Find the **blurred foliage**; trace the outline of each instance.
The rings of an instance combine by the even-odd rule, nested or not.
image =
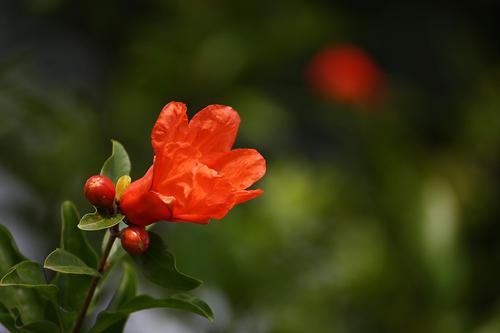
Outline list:
[[[133,1],[8,0],[0,2],[0,168],[32,190],[41,209],[31,210],[20,206],[16,214],[34,232],[45,235],[50,248],[57,244],[57,206],[68,197],[84,207],[81,189],[86,178],[98,172],[102,158],[107,155],[110,137],[120,140],[131,154],[133,179],[141,176],[151,161],[150,130],[162,106],[172,99],[186,102],[192,112],[212,103],[229,104],[241,113],[242,123],[236,146],[258,148],[268,160],[268,173],[259,186],[266,191],[262,197],[233,210],[225,220],[205,226],[173,223],[159,226],[178,257],[180,267],[207,281],[207,292],[228,305],[214,308],[217,322],[194,331],[295,333],[308,332],[497,332],[500,328],[500,226],[498,222],[500,190],[500,74],[498,6],[485,0],[474,5],[442,4],[427,5],[385,1],[374,3],[291,0],[274,2],[213,0]],[[344,41],[359,46],[374,58],[387,76],[389,95],[383,107],[371,111],[324,101],[311,92],[304,77],[306,66],[314,54],[326,46]]]

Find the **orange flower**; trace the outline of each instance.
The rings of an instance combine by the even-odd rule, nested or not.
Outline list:
[[[120,201],[120,208],[131,223],[144,226],[162,220],[181,222],[206,223],[212,218],[221,219],[236,205],[259,196],[264,192],[260,189],[245,190],[265,175],[266,165],[264,158],[254,149],[231,149],[235,140],[240,121],[238,113],[230,107],[221,105],[210,105],[199,112],[188,122],[185,103],[170,102],[162,110],[152,132],[152,143],[155,153],[153,164],[142,178],[130,184]]]
[[[384,76],[381,70],[371,57],[362,50],[354,46],[340,45],[324,49],[314,56],[310,64],[308,70],[308,78],[314,90],[326,97],[337,102],[358,105],[372,105],[378,103],[384,97],[385,89]]]

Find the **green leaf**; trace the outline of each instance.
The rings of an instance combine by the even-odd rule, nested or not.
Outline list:
[[[131,163],[128,154],[122,144],[112,139],[112,153],[110,157],[105,161],[101,170],[100,174],[106,176],[116,183],[119,178],[124,175],[129,175],[131,168]]]
[[[149,232],[150,242],[148,250],[143,255],[132,256],[135,261],[140,267],[145,277],[154,283],[167,289],[187,291],[196,288],[203,282],[178,271],[176,264],[175,256],[168,249],[162,240],[160,236],[153,232]]]
[[[25,260],[10,268],[8,272],[4,275],[0,281],[0,285],[13,284],[22,284],[31,285],[46,284],[42,269],[41,268],[38,263],[27,260]]]
[[[58,248],[49,254],[46,259],[43,267],[57,272],[68,274],[75,274],[84,275],[99,276],[100,274],[94,269],[86,265],[80,258],[73,254],[65,250]]]
[[[109,312],[118,311],[119,308],[131,300],[136,296],[137,290],[137,276],[135,270],[135,268],[126,261],[124,261],[122,266],[123,268],[123,274],[118,288],[115,293],[106,310]],[[125,326],[128,318],[128,314],[120,320],[109,326],[106,330],[107,333],[122,333]]]
[[[61,206],[61,211],[62,225],[60,247],[61,248],[71,253],[78,253],[80,257],[89,267],[96,268],[98,263],[98,257],[95,251],[89,243],[85,233],[77,227],[80,220],[80,216],[74,204],[69,201],[65,201]],[[65,310],[62,314],[70,329],[76,316],[76,313],[79,309],[84,299],[90,284],[92,277],[90,276],[57,273],[52,282],[59,287],[59,302]]]
[[[15,325],[15,319],[9,312],[7,308],[5,308],[1,303],[0,306],[0,324],[1,324],[11,332],[13,333],[17,333],[18,331]]]
[[[205,302],[198,298],[187,294],[176,294],[164,299],[157,299],[144,295],[136,296],[115,311],[104,311],[99,314],[95,325],[90,332],[93,333],[108,332],[108,328],[112,326],[114,323],[118,322],[133,312],[154,308],[168,308],[185,310],[202,316],[212,321],[214,317],[210,307]]]
[[[96,212],[86,214],[83,216],[78,225],[81,230],[89,231],[93,231],[105,229],[109,228],[120,223],[125,217],[125,216],[121,214],[109,215],[110,216],[100,214],[99,212],[95,211]]]
[[[106,263],[106,269],[99,280],[93,299],[89,308],[89,312],[90,311],[94,310],[101,302],[104,293],[102,292],[106,289],[105,286],[114,269],[121,266],[123,259],[128,259],[130,258],[121,246],[119,240],[116,240],[113,245],[107,260]],[[102,246],[102,250],[103,252],[108,242],[110,237],[110,233],[109,228],[103,237]]]
[[[8,312],[13,320],[19,316],[23,323],[28,323],[38,321],[43,319],[43,301],[36,291],[32,289],[10,286],[0,287],[0,303]],[[5,226],[0,225],[0,272],[1,276],[12,272],[13,266],[27,259],[19,251],[13,238],[8,230]],[[10,322],[5,311],[1,317],[2,324]]]
[[[7,287],[11,286],[18,287],[31,288],[36,289],[40,296],[50,300],[55,301],[58,290],[57,286],[53,284],[47,284],[44,276],[43,271],[38,263],[26,260],[19,263],[14,266],[4,275],[0,281],[0,287]]]
[[[80,220],[79,214],[74,204],[69,201],[62,202],[61,208],[62,228],[61,233],[60,248],[72,253],[77,253],[80,258],[90,267],[97,267],[98,261],[98,255],[87,239],[86,234],[77,227]]]
[[[115,241],[113,245],[107,260],[106,261],[106,270],[102,274],[100,279],[99,279],[97,287],[89,309],[91,312],[101,301],[104,288],[105,290],[105,285],[113,270],[118,267],[122,260],[122,258],[126,258],[126,253],[119,244],[119,241]],[[105,233],[103,238],[102,245],[102,252],[109,240],[110,234],[109,228]]]
[[[12,236],[6,227],[0,224],[0,276],[2,276],[13,266],[21,261],[28,259],[20,253]]]
[[[116,310],[125,304],[136,296],[137,290],[137,275],[134,267],[125,260],[122,265],[123,271],[122,277],[119,286],[114,295],[107,308],[108,311],[112,311]]]
[[[44,277],[40,264],[26,260],[19,263],[12,267],[4,276],[0,281],[0,299],[3,304],[9,311],[11,315],[15,318],[19,315],[19,320],[25,325],[44,320],[47,300],[54,302],[56,298],[57,291],[57,287],[51,284],[47,284]]]
[[[22,333],[59,333],[60,331],[59,327],[54,323],[50,321],[46,320],[42,320],[42,321],[35,322],[27,325],[25,325],[19,328],[19,332]]]

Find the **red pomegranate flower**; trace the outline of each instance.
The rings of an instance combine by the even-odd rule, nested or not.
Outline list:
[[[384,94],[385,86],[383,73],[371,57],[359,48],[352,46],[342,45],[327,48],[319,52],[312,60],[309,66],[307,74],[312,88],[324,96],[337,102],[358,105],[372,105],[380,101]]]
[[[206,223],[212,218],[221,219],[236,205],[259,196],[264,192],[260,189],[245,190],[266,174],[266,164],[264,158],[254,149],[231,149],[235,140],[240,121],[238,113],[230,107],[221,105],[210,105],[199,112],[188,122],[185,103],[171,102],[163,108],[153,129],[151,137],[155,155],[153,164],[142,178],[130,184],[120,201],[120,208],[132,224],[145,226],[161,220],[181,222]]]

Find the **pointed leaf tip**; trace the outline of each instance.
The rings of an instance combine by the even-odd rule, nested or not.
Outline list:
[[[84,275],[99,276],[100,274],[94,269],[86,265],[80,258],[73,254],[69,252],[59,248],[50,253],[47,257],[44,263],[44,268],[46,268],[58,272],[68,274],[75,274]]]
[[[110,157],[105,161],[102,167],[100,174],[106,176],[116,183],[119,178],[124,175],[129,175],[131,168],[131,164],[129,156],[127,152],[121,143],[115,140],[111,140],[112,144],[112,153]]]
[[[81,230],[89,231],[93,231],[105,229],[109,228],[115,225],[120,223],[126,217],[122,214],[118,214],[107,216],[103,215],[96,211],[95,212],[86,214],[82,217],[78,225]]]
[[[0,276],[4,275],[11,267],[20,262],[27,259],[19,250],[14,239],[8,229],[4,226],[0,224]]]

